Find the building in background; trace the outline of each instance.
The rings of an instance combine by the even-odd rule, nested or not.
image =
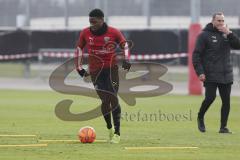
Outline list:
[[[188,28],[190,23],[190,0],[112,0],[37,0],[0,0],[0,27],[16,27],[21,20],[26,22],[21,22],[33,29],[80,29],[87,25],[87,15],[90,10],[94,8],[100,8],[104,10],[106,14],[106,21],[111,24],[119,28],[126,29],[144,29],[148,28],[152,29],[173,28]],[[239,8],[240,4],[240,0],[201,0],[201,17],[200,21],[204,26],[208,21],[212,13],[218,11],[223,11],[227,17],[229,26],[236,28],[239,27],[239,19],[240,13]]]

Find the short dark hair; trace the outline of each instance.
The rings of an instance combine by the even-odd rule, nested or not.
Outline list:
[[[95,8],[97,9],[93,9],[91,12],[90,10],[89,17],[93,17],[102,18],[104,17],[104,14],[102,10]]]
[[[223,12],[217,12],[212,15],[212,20],[214,20],[215,19],[217,15],[224,15]]]

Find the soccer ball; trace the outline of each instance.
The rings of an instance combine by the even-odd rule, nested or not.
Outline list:
[[[78,133],[78,137],[80,141],[80,142],[85,143],[93,143],[95,141],[96,137],[96,133],[94,129],[95,128],[93,128],[89,126],[84,126],[86,127],[82,127],[79,131]]]

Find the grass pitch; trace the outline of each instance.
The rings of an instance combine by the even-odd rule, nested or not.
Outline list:
[[[121,139],[121,144],[111,144],[104,142],[108,136],[104,121],[102,117],[97,118],[89,121],[81,122],[62,121],[56,117],[54,112],[55,106],[58,102],[64,99],[70,99],[74,100],[71,112],[76,113],[86,111],[96,107],[100,102],[99,100],[86,97],[76,96],[69,96],[49,91],[0,90],[0,135],[37,135],[35,136],[0,136],[0,145],[24,145],[47,144],[47,146],[36,145],[35,147],[28,146],[16,147],[0,147],[0,159],[9,160],[33,160],[40,160],[44,159],[59,160],[73,160],[77,159],[86,160],[100,159],[109,160],[120,160],[124,159],[137,160],[153,159],[176,160],[203,160],[216,159],[220,160],[231,159],[240,159],[240,128],[239,124],[240,120],[240,104],[239,97],[232,97],[231,108],[228,127],[235,133],[231,135],[223,135],[218,133],[219,127],[221,102],[219,96],[206,114],[206,122],[207,132],[203,134],[197,130],[196,121],[196,117],[199,106],[203,98],[202,96],[186,96],[166,95],[152,98],[138,99],[136,106],[130,107],[121,101],[122,110]],[[103,141],[90,144],[82,144],[77,141],[77,135],[79,128],[89,125],[95,128],[98,140]],[[60,140],[55,142],[45,141],[43,140]],[[131,147],[136,149],[125,149]]]

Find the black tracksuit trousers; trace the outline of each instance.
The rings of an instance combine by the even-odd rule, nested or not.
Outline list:
[[[206,82],[204,83],[205,91],[205,98],[202,103],[199,111],[198,116],[201,119],[203,119],[206,112],[215,99],[216,97],[216,93],[217,87],[222,101],[221,114],[221,126],[219,127],[223,128],[227,126],[227,123],[230,110],[230,99],[231,87],[232,83],[226,84],[217,83],[211,82]]]
[[[121,107],[120,107],[117,95],[119,86],[119,82],[118,67],[119,66],[115,65],[109,68],[102,68],[104,69],[98,71],[93,74],[91,74],[91,78],[98,95],[102,101],[101,108],[102,113],[106,122],[107,126],[108,129],[112,128],[111,118],[111,114],[112,112],[114,126],[115,130],[115,134],[121,135],[120,134],[120,125],[121,111]]]

